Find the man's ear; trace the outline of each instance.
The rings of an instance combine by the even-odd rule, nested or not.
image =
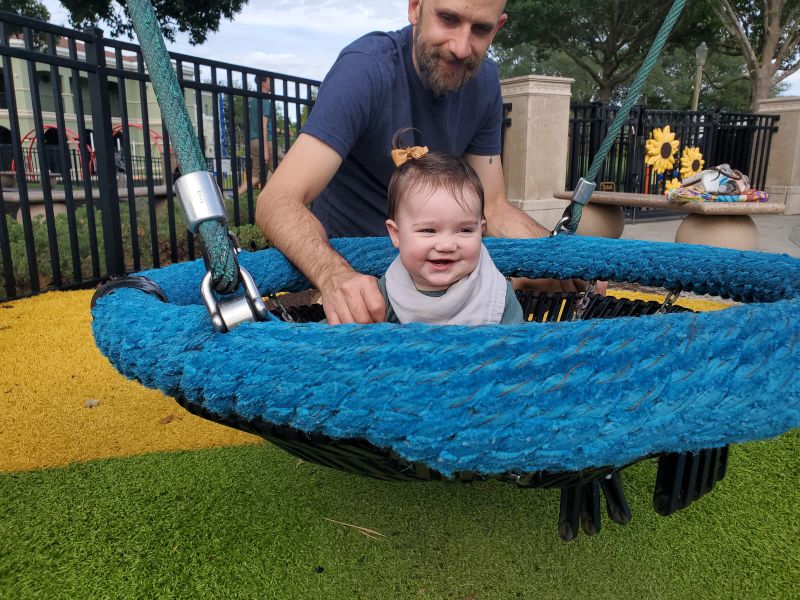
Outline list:
[[[416,26],[419,20],[419,12],[421,8],[421,0],[409,0],[408,9],[408,18],[409,22],[412,26]]]
[[[508,17],[507,13],[502,13],[504,14],[501,14],[500,18],[495,28],[494,34],[493,37],[499,32],[507,21]]]
[[[399,232],[398,227],[395,221],[391,219],[386,219],[386,226],[392,243],[395,248],[399,248]]]

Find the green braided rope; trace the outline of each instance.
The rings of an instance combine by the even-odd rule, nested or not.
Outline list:
[[[590,182],[595,181],[606,158],[623,124],[639,96],[643,87],[665,44],[667,39],[684,8],[687,0],[675,0],[658,33],[629,91],[596,155],[593,160],[585,179]],[[574,202],[570,221],[566,226],[570,233],[575,233],[581,218],[583,206]]]
[[[153,7],[148,0],[130,0],[127,4],[133,27],[137,35],[165,126],[169,132],[182,174],[207,170],[207,164],[186,107],[184,98],[170,60]],[[201,222],[198,228],[209,259],[209,265],[215,290],[220,293],[231,293],[238,287],[238,270],[235,256],[225,224],[215,220]]]

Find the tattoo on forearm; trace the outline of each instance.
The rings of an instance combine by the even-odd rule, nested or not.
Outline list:
[[[489,159],[489,164],[493,164],[493,157],[490,156]]]

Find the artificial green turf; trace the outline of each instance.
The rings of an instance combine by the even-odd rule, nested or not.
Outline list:
[[[65,468],[0,476],[0,597],[18,600],[29,598],[263,598],[298,599],[469,598],[798,598],[800,589],[800,430],[776,440],[733,447],[728,475],[708,496],[669,518],[658,517],[650,506],[656,465],[651,461],[626,469],[624,481],[635,519],[625,528],[605,519],[601,535],[565,544],[556,537],[557,490],[525,490],[492,482],[470,485],[390,483],[358,477],[304,463],[268,445],[161,454],[86,463]],[[325,517],[377,530],[389,537],[373,540],[350,528],[326,521]]]

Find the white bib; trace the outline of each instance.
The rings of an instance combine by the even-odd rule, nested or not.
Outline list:
[[[479,261],[473,272],[450,286],[443,295],[434,297],[428,296],[417,290],[410,275],[403,265],[399,256],[392,263],[387,270],[385,278],[388,299],[400,323],[419,322],[433,324],[474,325],[500,323],[504,312],[507,289],[507,281],[494,264],[485,246],[481,243],[481,251]]]

